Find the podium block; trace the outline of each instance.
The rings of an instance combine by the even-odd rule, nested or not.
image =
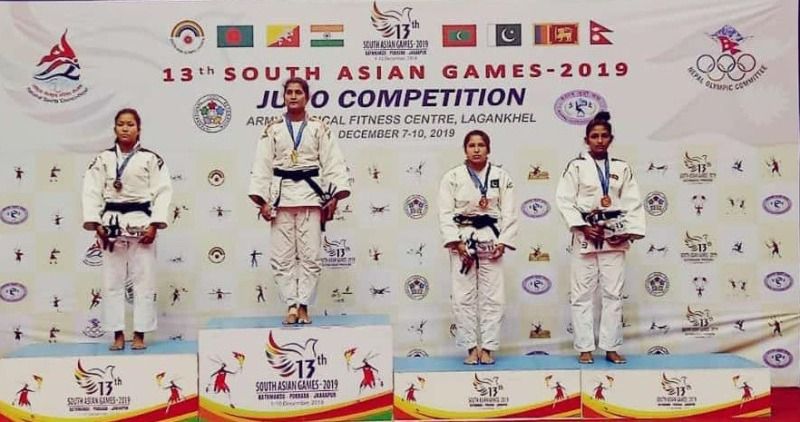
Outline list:
[[[124,351],[110,352],[107,344],[91,343],[75,344],[36,344],[21,348],[0,361],[0,373],[5,381],[0,386],[0,421],[159,421],[180,421],[196,419],[198,407],[197,386],[197,344],[193,342],[154,342],[144,351],[133,351],[128,348]]]
[[[200,417],[208,421],[241,420],[255,421],[262,420],[372,420],[391,419],[393,362],[392,357],[392,332],[389,318],[385,316],[364,315],[360,316],[316,316],[311,325],[283,326],[281,317],[213,319],[199,334]]]
[[[720,419],[770,416],[771,410],[769,370],[740,357],[726,354],[703,354],[699,355],[658,355],[628,356],[628,365],[615,365],[598,358],[595,363],[582,368],[582,401],[584,417],[617,418],[674,418],[703,417]]]
[[[494,365],[463,365],[462,358],[448,357],[414,358],[395,358],[394,417],[398,420],[465,419],[526,418],[565,418],[580,417],[580,370],[574,357],[540,356],[500,356]]]

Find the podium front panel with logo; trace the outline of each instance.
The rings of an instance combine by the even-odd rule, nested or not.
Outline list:
[[[582,371],[582,400],[584,417],[617,418],[671,418],[704,417],[724,419],[735,417],[762,417],[770,415],[771,409],[769,369],[755,364],[743,358],[725,354],[704,354],[700,355],[645,355],[629,356],[627,365],[615,365],[598,359],[594,365],[588,366]]]
[[[521,356],[506,357],[501,355],[494,365],[463,365],[461,358],[449,357],[411,358],[395,358],[394,415],[396,420],[531,418],[568,418],[580,416],[580,373],[577,362],[571,357],[539,356],[535,357]]]
[[[393,361],[392,356],[392,332],[389,317],[366,315],[362,316],[316,316],[312,325],[286,327],[275,317],[253,318],[228,318],[212,320],[199,334],[199,368],[200,416],[207,420],[359,420],[391,419]]]
[[[7,358],[0,360],[0,372],[6,381],[0,386],[0,415],[12,421],[40,421],[87,420],[95,422],[112,421],[136,421],[159,420],[182,421],[196,418],[198,406],[197,391],[197,344],[193,342],[154,342],[144,351],[125,350],[111,353],[105,344],[36,344],[19,349]]]

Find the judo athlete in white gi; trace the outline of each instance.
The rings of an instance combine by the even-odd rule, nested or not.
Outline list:
[[[441,180],[439,195],[439,217],[444,246],[450,250],[453,310],[456,324],[457,345],[469,350],[464,364],[494,364],[493,352],[499,348],[499,336],[505,304],[502,258],[506,249],[514,250],[517,231],[517,216],[513,193],[513,182],[506,171],[489,163],[490,137],[483,131],[475,130],[468,133],[464,141],[465,163],[448,171]]]
[[[96,156],[85,173],[83,187],[83,229],[94,231],[103,249],[103,286],[104,328],[115,332],[115,338],[110,350],[122,350],[124,346],[126,280],[131,282],[133,287],[134,336],[132,349],[145,349],[144,334],[157,328],[155,270],[156,246],[154,242],[158,229],[167,228],[167,216],[172,194],[170,174],[161,157],[152,151],[142,148],[139,142],[141,122],[138,112],[133,109],[122,109],[116,114],[114,131],[116,135],[115,145]]]
[[[593,363],[592,353],[595,349],[593,302],[598,283],[602,290],[602,308],[599,333],[599,347],[606,351],[606,359],[617,364],[626,363],[626,359],[617,352],[622,343],[622,291],[624,279],[626,253],[632,241],[645,237],[645,216],[638,187],[631,168],[626,162],[609,156],[608,149],[613,140],[609,112],[599,112],[587,126],[585,141],[590,149],[569,162],[558,184],[556,195],[557,205],[572,234],[571,246],[570,299],[575,348],[579,353],[579,363]]]
[[[350,192],[348,172],[342,154],[328,125],[318,118],[309,116],[305,109],[310,96],[307,82],[300,78],[291,78],[284,85],[284,97],[287,113],[266,127],[258,143],[251,174],[249,197],[259,208],[260,217],[271,223],[271,267],[281,298],[289,306],[284,324],[311,323],[307,307],[313,298],[321,272],[320,244],[325,223],[333,218],[338,201],[349,196]]]

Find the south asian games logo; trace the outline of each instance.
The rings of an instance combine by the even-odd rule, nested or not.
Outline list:
[[[89,90],[80,83],[80,72],[81,68],[76,54],[67,39],[67,30],[65,30],[61,37],[59,42],[52,47],[49,53],[42,56],[36,66],[35,74],[33,76],[34,81],[27,89],[28,93],[41,101],[49,103],[64,103],[72,101],[84,95]]]

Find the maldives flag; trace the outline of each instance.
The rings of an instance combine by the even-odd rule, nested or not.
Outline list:
[[[217,27],[217,47],[253,47],[253,25],[221,25]]]
[[[477,26],[473,24],[471,25],[442,25],[442,43],[443,47],[475,47],[477,38]]]

